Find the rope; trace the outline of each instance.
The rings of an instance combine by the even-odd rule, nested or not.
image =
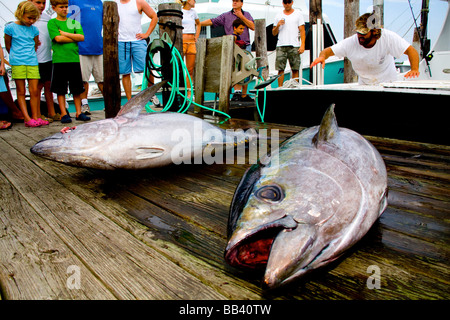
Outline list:
[[[198,104],[193,101],[193,93],[190,98],[187,95],[187,89],[185,85],[184,94],[180,89],[180,69],[185,80],[188,77],[189,83],[193,83],[187,68],[180,53],[170,40],[167,33],[163,33],[162,39],[153,40],[158,42],[149,44],[147,48],[146,63],[146,67],[144,71],[145,79],[142,86],[142,90],[147,88],[149,81],[148,72],[152,73],[154,77],[169,80],[168,84],[171,88],[171,93],[168,100],[162,110],[158,111],[151,108],[150,103],[146,106],[146,112],[167,112],[171,107],[178,94],[183,100],[182,104],[177,112],[182,113],[186,113],[192,104],[202,108],[225,116],[227,120],[231,118],[227,113]],[[257,90],[256,97],[255,96],[257,110],[261,120],[264,124],[264,119],[266,107],[266,87],[264,87],[264,95],[262,111],[259,105],[258,100],[260,90]],[[162,61],[170,61],[170,63],[165,62],[165,67],[154,62],[154,55],[159,52]],[[259,77],[259,81],[264,81],[261,75],[260,69]]]

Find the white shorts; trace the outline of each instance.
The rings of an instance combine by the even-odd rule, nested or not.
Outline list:
[[[83,82],[88,82],[90,78],[91,74],[92,74],[94,78],[96,83],[103,82],[103,55],[80,55],[80,62],[82,74],[82,78]]]

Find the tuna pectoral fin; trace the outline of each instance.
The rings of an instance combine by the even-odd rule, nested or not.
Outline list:
[[[165,150],[163,148],[153,147],[141,147],[136,150],[136,159],[138,160],[142,160],[160,157],[161,156],[163,155]]]

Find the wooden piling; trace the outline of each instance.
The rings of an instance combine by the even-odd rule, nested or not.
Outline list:
[[[158,5],[158,17],[160,34],[160,38],[162,38],[163,34],[167,33],[170,38],[179,52],[183,57],[183,41],[182,28],[180,28],[182,25],[182,16],[181,5],[178,3],[163,3]]]
[[[194,82],[195,102],[200,105],[203,105],[204,101],[205,83],[204,81],[205,77],[205,68],[204,68],[206,60],[206,56],[207,38],[200,38],[197,42],[197,51],[195,63],[194,76]],[[196,105],[195,105],[194,109],[195,113],[201,113],[203,109]]]
[[[222,48],[220,64],[221,65],[220,74],[219,101],[219,110],[228,114],[230,105],[230,97],[232,85],[232,75],[234,59],[234,51],[235,41],[233,36],[228,35],[222,37]]]
[[[230,96],[232,85],[232,75],[234,59],[234,53],[235,41],[232,35],[207,39],[199,39],[197,46],[197,52],[195,70],[195,79],[194,83],[195,93],[195,99],[196,103],[202,104],[204,92],[213,92],[219,94],[219,106],[218,110],[229,114]],[[200,108],[196,108],[196,112],[201,112]]]
[[[103,57],[104,79],[104,85],[103,92],[104,90],[105,117],[110,118],[115,117],[121,108],[121,91],[119,77],[118,52],[118,33],[119,19],[117,3],[110,1],[105,1],[103,4]]]
[[[181,3],[163,3],[158,5],[158,15],[160,38],[164,40],[163,35],[167,34],[174,46],[180,53],[183,58],[183,48],[182,19]],[[170,92],[167,85],[165,90],[163,92],[163,103],[166,104],[170,97]],[[170,111],[178,111],[180,103],[176,98],[171,105]],[[160,56],[162,65],[170,64],[171,57]],[[185,82],[184,75],[181,69],[179,74],[180,82],[180,86],[185,87]],[[170,77],[173,75],[163,74],[164,77]],[[171,80],[166,78],[166,80],[172,81]]]
[[[257,19],[253,22],[255,22],[255,47],[256,57],[261,58],[257,62],[257,69],[264,66],[268,66],[262,70],[262,76],[265,81],[269,75],[269,68],[267,52],[267,43],[266,28],[266,24],[265,19]]]
[[[321,19],[323,22],[322,15],[322,0],[310,0],[310,4],[309,23],[310,26],[308,31],[309,35],[310,43],[309,42],[310,52],[310,62],[314,61],[313,42],[312,30],[312,26],[317,23],[317,19]],[[314,77],[314,69],[310,67],[309,73],[310,71],[310,78],[311,82]]]
[[[349,37],[354,34],[355,30],[355,21],[359,16],[359,12],[360,0],[346,0],[344,7],[344,38]],[[344,60],[344,83],[348,83],[357,82],[358,77],[351,65],[351,63],[346,57]]]

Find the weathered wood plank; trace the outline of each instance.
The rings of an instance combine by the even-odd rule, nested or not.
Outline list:
[[[84,264],[65,244],[21,195],[17,191],[1,173],[0,175],[0,235],[0,282],[4,299],[115,299],[114,295],[90,271]],[[79,268],[81,291],[72,285],[68,288],[67,283],[72,275],[71,266]]]
[[[223,297],[237,299],[251,298],[304,299],[449,299],[448,244],[450,226],[448,220],[449,183],[448,178],[449,149],[445,146],[436,146],[368,136],[370,141],[375,141],[387,164],[391,192],[388,208],[366,237],[334,264],[286,288],[272,293],[264,293],[260,287],[261,272],[247,273],[227,266],[223,260],[223,250],[226,244],[225,229],[229,205],[235,188],[249,164],[197,165],[174,166],[166,168],[136,172],[104,172],[70,167],[32,156],[28,150],[34,142],[58,130],[62,126],[53,124],[47,127],[31,130],[19,127],[0,135],[0,148],[6,148],[12,157],[4,171],[3,161],[0,155],[0,171],[24,201],[30,204],[30,209],[42,216],[44,221],[55,234],[86,266],[117,297],[130,299],[137,297],[155,297],[156,293],[145,295],[140,292],[146,285],[145,281],[134,279],[150,275],[149,267],[171,269],[154,278],[158,287],[165,287],[158,283],[165,275],[167,282],[172,272],[201,281],[208,291],[213,290]],[[303,128],[233,120],[221,125],[225,128],[254,128],[280,129],[280,138],[285,139]],[[84,203],[80,208],[64,208],[51,204],[49,209],[30,193],[36,192],[41,196],[58,186],[55,197],[71,205],[73,198]],[[77,234],[85,231],[94,238],[94,243],[106,251],[97,257],[85,252],[87,243],[70,237],[67,233]],[[16,174],[15,170],[25,165],[39,172],[32,175],[49,179],[40,189],[25,180],[28,171]],[[381,288],[374,290],[367,288],[367,280],[371,274],[366,271],[370,265],[379,266],[381,274]],[[102,263],[107,265],[120,261],[124,264],[129,284],[127,295],[121,284],[126,281],[114,272],[120,272],[109,265],[103,273],[98,270]],[[144,254],[152,260],[169,261],[175,270],[161,263],[145,261]],[[122,242],[132,243],[132,249],[116,248]],[[106,241],[95,240],[95,233],[109,237]],[[118,257],[107,256],[111,246]],[[168,293],[178,297],[183,296],[171,288]],[[75,222],[63,218],[62,215],[75,216]],[[127,233],[119,237],[114,238],[114,232]],[[181,280],[175,280],[176,285],[184,288]],[[134,272],[133,264],[139,271]]]
[[[188,298],[221,298],[222,296],[204,285],[200,281],[181,269],[175,264],[148,247],[112,222],[103,215],[72,193],[65,190],[60,191],[62,186],[29,161],[22,158],[18,155],[12,157],[4,155],[17,153],[13,150],[2,154],[0,158],[3,174],[13,183],[34,209],[42,213],[45,220],[64,242],[84,261],[90,261],[89,267],[96,276],[104,281],[114,292],[117,297],[129,299],[142,298],[159,299]],[[6,143],[0,140],[0,146],[3,151],[10,148]],[[42,182],[37,186],[33,181]]]
[[[220,263],[223,267],[224,262],[222,258],[226,239],[208,232],[207,238],[202,234],[206,231],[197,225],[193,225],[175,216],[155,205],[130,193],[127,186],[123,187],[123,183],[135,183],[129,179],[139,179],[142,174],[130,175],[114,174],[110,172],[105,173],[78,168],[70,167],[36,157],[28,153],[28,146],[26,146],[26,138],[22,139],[18,133],[13,140],[13,145],[61,183],[68,190],[74,193],[110,218],[140,240],[162,253],[184,269],[190,272],[225,296],[232,299],[260,299],[260,288],[247,283],[243,285],[243,280],[229,275],[225,268],[216,269]],[[148,228],[131,219],[129,215],[139,217],[140,213],[146,218],[141,220]],[[206,263],[199,259],[216,256],[215,262],[209,258]],[[123,207],[120,204],[132,203],[133,205]]]

